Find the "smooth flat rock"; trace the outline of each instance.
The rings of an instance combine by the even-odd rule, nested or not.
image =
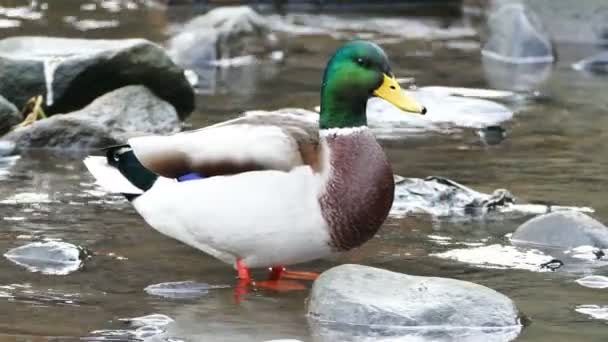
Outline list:
[[[79,269],[88,254],[84,248],[66,242],[56,241],[50,241],[46,242],[35,242],[12,249],[3,255],[15,264],[25,267],[32,272],[40,272],[45,274],[62,275],[66,275]]]
[[[8,38],[0,41],[0,69],[4,70],[0,76],[0,94],[19,107],[23,106],[27,100],[34,96],[44,94],[48,114],[63,113],[80,109],[107,92],[132,84],[141,84],[146,86],[158,96],[173,105],[182,119],[188,116],[194,108],[194,93],[182,69],[175,64],[161,47],[149,41],[140,39],[112,40],[93,40],[26,36]]]
[[[553,62],[555,58],[552,43],[540,20],[532,10],[523,4],[518,3],[506,2],[496,6],[496,8],[489,16],[487,21],[488,31],[488,35],[487,40],[483,46],[481,52],[483,57],[514,64],[542,63]]]
[[[233,60],[243,57],[268,55],[277,48],[278,39],[272,31],[266,18],[261,16],[249,7],[245,6],[218,7],[201,16],[195,18],[185,24],[178,34],[171,38],[169,45],[170,54],[177,63],[186,68],[192,69],[199,73],[214,65],[225,65],[222,61]]]
[[[113,91],[102,96],[81,110],[67,114],[55,115],[47,119],[38,121],[29,126],[17,129],[4,136],[4,140],[12,141],[20,148],[48,148],[85,149],[101,147],[124,142],[131,136],[147,134],[167,134],[174,133],[180,130],[181,124],[178,116],[173,106],[159,98],[144,86],[128,86]]]
[[[517,228],[512,237],[512,242],[516,245],[532,245],[552,247],[558,247],[568,249],[581,246],[590,246],[602,249],[608,248],[608,228],[598,221],[583,213],[575,211],[562,211],[547,214],[535,217],[527,221]]]
[[[21,115],[17,108],[10,102],[0,95],[0,135],[1,135],[7,132],[15,125],[22,121]],[[0,155],[2,155],[1,151]]]
[[[407,327],[411,332],[413,328],[427,329],[431,327],[436,331],[448,331],[453,329],[471,328],[479,330],[496,328],[519,331],[521,327],[517,308],[509,298],[489,288],[469,282],[444,278],[412,276],[360,265],[342,265],[326,271],[315,281],[308,303],[308,316],[311,321],[327,324],[362,327],[387,328]]]

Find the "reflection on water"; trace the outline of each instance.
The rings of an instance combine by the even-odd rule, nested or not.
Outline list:
[[[81,157],[32,152],[19,158],[0,159],[0,251],[5,252],[30,240],[57,239],[90,249],[94,255],[80,269],[62,277],[29,272],[5,259],[0,260],[0,294],[0,337],[11,340],[18,336],[61,336],[69,339],[129,336],[138,328],[117,319],[162,313],[175,321],[162,326],[160,337],[196,341],[260,341],[283,338],[315,340],[304,315],[307,292],[283,293],[253,292],[238,306],[233,301],[234,274],[232,268],[151,230],[122,197],[101,193],[80,161]],[[486,194],[497,188],[506,188],[526,202],[539,202],[595,208],[595,217],[608,222],[608,206],[603,185],[608,182],[608,120],[604,78],[578,73],[569,64],[594,53],[593,48],[558,46],[560,61],[549,71],[525,72],[521,90],[535,89],[547,95],[543,99],[526,98],[501,102],[515,113],[506,136],[492,144],[482,144],[476,128],[428,134],[411,139],[382,141],[397,175],[421,178],[431,175],[447,177]],[[360,249],[343,255],[301,266],[306,269],[319,272],[339,263],[360,263],[418,275],[451,277],[484,284],[509,296],[532,321],[519,338],[524,341],[605,340],[605,324],[582,315],[603,310],[599,289],[593,290],[574,281],[584,275],[565,271],[540,272],[483,268],[432,256],[449,250],[507,244],[505,236],[529,217],[507,216],[483,220],[443,220],[421,214],[389,219],[375,238]],[[295,36],[287,47],[285,64],[251,64],[238,67],[209,69],[200,84],[196,111],[187,122],[194,128],[234,117],[245,110],[290,107],[313,108],[318,105],[320,79],[326,59],[342,41],[331,36]],[[0,36],[35,34],[96,38],[144,37],[165,44],[173,23],[181,22],[195,14],[148,5],[149,1],[39,1],[30,6],[26,2],[6,0],[0,6]],[[495,76],[499,71],[482,63],[477,44],[465,49],[447,42],[463,40],[446,36],[439,42],[388,37],[375,32],[393,61],[393,72],[401,77],[413,77],[417,86],[435,85],[511,89],[521,81],[511,71]],[[168,298],[143,291],[153,284],[184,282],[209,285],[209,289],[189,298]],[[607,274],[603,267],[585,271],[601,276]]]
[[[485,77],[490,87],[498,89],[503,89],[521,92],[534,92],[550,77],[553,67],[553,63],[533,63],[515,64],[507,63],[484,57],[482,63]]]

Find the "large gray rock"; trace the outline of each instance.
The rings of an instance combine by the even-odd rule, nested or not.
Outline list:
[[[66,115],[56,115],[50,118],[36,122],[28,127],[16,129],[6,135],[1,139],[12,142],[20,149],[41,148],[87,149],[117,144],[118,142],[104,126],[91,117],[82,117]]]
[[[84,107],[98,97],[110,91],[132,84],[143,84],[153,91],[156,95],[173,104],[182,119],[191,113],[194,107],[194,93],[181,68],[174,64],[170,58],[160,46],[142,39],[113,40],[92,40],[42,37],[12,37],[0,41],[0,93],[19,107],[24,105],[27,100],[36,95],[46,94],[47,112],[51,114],[73,111]]]
[[[505,296],[489,288],[468,282],[444,278],[412,276],[360,265],[342,265],[324,272],[314,283],[308,306],[308,316],[313,325],[320,324],[324,326],[335,325],[338,332],[341,325],[346,332],[355,330],[361,332],[363,326],[377,334],[384,327],[388,331],[382,332],[392,336],[391,329],[405,328],[399,332],[407,335],[416,334],[423,330],[432,329],[436,337],[452,334],[454,330],[473,329],[481,334],[486,329],[494,331],[508,331],[517,335],[521,327],[517,310],[513,302]]]
[[[155,96],[150,90],[142,86],[128,86],[109,93],[99,98],[86,107],[78,111],[66,114],[59,114],[43,120],[38,121],[29,126],[17,129],[6,135],[3,139],[14,142],[20,148],[60,148],[83,149],[101,147],[122,142],[131,136],[147,134],[170,134],[180,130],[180,121],[173,106]]]
[[[596,220],[583,213],[575,211],[566,211],[562,212],[556,212],[535,217],[529,220],[523,224],[513,233],[511,241],[516,245],[530,245],[552,247],[558,247],[566,249],[581,246],[591,246],[603,249],[608,247],[608,228]]]
[[[278,40],[266,19],[247,6],[238,7],[220,7],[213,10],[188,22],[179,33],[172,38],[169,43],[171,55],[179,65],[197,71],[207,68],[218,60],[224,60],[243,56],[268,54],[276,48]]]
[[[503,62],[518,64],[539,63],[550,63],[554,61],[554,54],[552,44],[539,19],[531,10],[522,4],[512,3],[506,3],[499,6],[489,17],[487,22],[488,28],[488,37],[482,49],[482,53],[483,57],[497,60]]]
[[[0,135],[1,135],[7,132],[15,125],[19,123],[22,119],[20,113],[16,107],[12,103],[8,102],[5,98],[0,95]]]

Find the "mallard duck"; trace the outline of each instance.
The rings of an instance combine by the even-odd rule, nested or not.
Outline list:
[[[393,172],[385,154],[367,126],[366,103],[371,96],[378,96],[406,112],[425,114],[426,109],[407,96],[401,89],[390,68],[387,56],[377,44],[364,41],[352,41],[339,48],[327,64],[323,78],[319,119],[285,113],[253,114],[199,129],[166,136],[144,136],[130,139],[127,144],[106,149],[106,157],[88,156],[84,162],[99,184],[110,191],[124,194],[147,223],[159,232],[202,251],[236,268],[241,283],[272,287],[279,278],[314,279],[315,274],[287,271],[283,266],[301,263],[358,247],[374,236],[387,216],[392,205],[394,193]],[[269,267],[271,276],[269,281],[253,283],[249,268]]]

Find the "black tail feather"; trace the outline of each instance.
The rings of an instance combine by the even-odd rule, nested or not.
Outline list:
[[[149,190],[157,179],[158,175],[145,168],[136,157],[129,144],[124,144],[122,145],[115,145],[102,149],[105,151],[108,164],[119,170],[122,175],[130,181],[133,185],[142,190],[145,191]],[[130,201],[137,197],[136,195],[130,194],[124,194]]]

